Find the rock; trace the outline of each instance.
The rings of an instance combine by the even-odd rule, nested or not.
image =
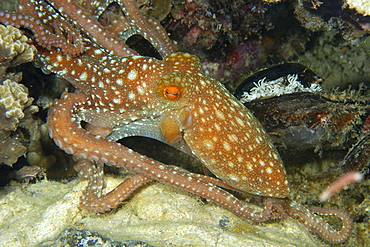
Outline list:
[[[63,236],[70,226],[81,231],[91,231],[114,241],[141,241],[154,246],[292,246],[317,246],[322,244],[301,225],[292,219],[256,224],[248,221],[215,204],[206,202],[198,197],[171,187],[157,183],[153,183],[140,190],[132,196],[128,202],[117,209],[103,214],[93,214],[81,209],[78,205],[82,191],[86,185],[86,181],[75,180],[65,183],[44,180],[34,184],[21,185],[14,183],[4,188],[1,192],[0,205],[0,241],[3,246],[13,247],[20,246],[56,246],[58,235]],[[107,190],[122,182],[122,178],[107,178]]]

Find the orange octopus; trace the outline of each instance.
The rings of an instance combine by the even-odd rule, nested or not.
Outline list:
[[[343,243],[350,237],[352,220],[343,210],[315,208],[310,210],[289,203],[287,199],[289,189],[284,167],[279,155],[262,126],[251,113],[218,82],[202,74],[198,57],[185,53],[176,53],[164,29],[154,20],[141,14],[135,0],[122,0],[111,3],[103,1],[62,1],[20,0],[17,13],[0,12],[0,23],[29,29],[33,34],[32,38],[39,51],[38,61],[45,71],[53,72],[77,87],[75,93],[66,93],[54,103],[49,112],[48,120],[51,136],[59,147],[80,159],[77,168],[89,182],[81,201],[82,207],[95,212],[103,212],[115,208],[136,189],[153,180],[191,192],[216,203],[252,221],[260,222],[278,218],[293,217],[331,243]],[[126,136],[151,136],[198,158],[218,178],[192,173],[173,166],[168,166],[138,153],[116,142]],[[104,180],[103,164],[125,168],[133,174],[110,193],[103,195]],[[123,42],[134,34],[139,34],[147,40],[157,49],[163,60],[138,55]],[[220,187],[255,195],[266,197],[266,207],[259,213]],[[343,224],[341,231],[335,230],[315,214],[340,216]]]

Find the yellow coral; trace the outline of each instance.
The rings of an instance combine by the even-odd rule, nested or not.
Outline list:
[[[15,82],[9,79],[3,80],[3,85],[0,85],[0,105],[5,108],[5,116],[8,118],[14,117],[19,119],[24,117],[23,108],[26,106],[28,106],[27,103],[29,101],[28,96],[28,89],[23,85]]]
[[[26,153],[27,149],[22,143],[21,138],[12,132],[16,130],[21,119],[25,118],[25,116],[33,113],[38,110],[37,106],[30,107],[34,99],[28,96],[28,89],[23,85],[18,83],[22,78],[21,73],[13,73],[7,72],[8,68],[32,61],[36,51],[35,47],[27,43],[28,39],[20,30],[11,26],[7,26],[0,25],[0,140],[0,163],[4,163],[8,165],[14,164],[18,159],[18,158]],[[28,108],[27,113],[23,112]]]
[[[10,26],[6,26],[0,25],[0,59],[1,57],[0,68],[0,79],[4,79],[1,76],[5,76],[5,72],[8,67],[14,67],[20,64],[32,61],[34,56],[36,52],[36,48],[34,46],[27,43],[28,38],[18,29],[14,27]]]
[[[14,67],[20,64],[32,61],[36,51],[35,47],[27,43],[28,39],[20,30],[11,26],[6,26],[0,25],[0,128],[7,131],[16,129],[20,119],[24,117],[24,109],[32,104],[33,99],[28,97],[28,89],[23,85],[18,83],[21,79],[21,74],[7,73],[7,69],[10,67]]]

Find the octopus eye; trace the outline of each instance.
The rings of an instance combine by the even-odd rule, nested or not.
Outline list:
[[[180,89],[178,87],[174,86],[168,86],[164,88],[163,93],[166,98],[173,100],[178,99],[180,96]]]

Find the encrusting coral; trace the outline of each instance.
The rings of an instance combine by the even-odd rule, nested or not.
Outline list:
[[[21,119],[25,118],[25,115],[34,113],[38,111],[38,106],[32,106],[33,98],[29,97],[28,90],[25,86],[19,83],[22,78],[21,73],[16,73],[8,72],[9,68],[15,67],[23,63],[32,61],[36,51],[35,47],[27,43],[28,38],[22,34],[20,30],[11,26],[7,26],[0,25],[0,134],[1,138],[0,147],[0,163],[4,163],[8,165],[14,164],[20,156],[24,155],[26,151],[26,147],[23,146],[18,136],[11,133],[16,130]]]

